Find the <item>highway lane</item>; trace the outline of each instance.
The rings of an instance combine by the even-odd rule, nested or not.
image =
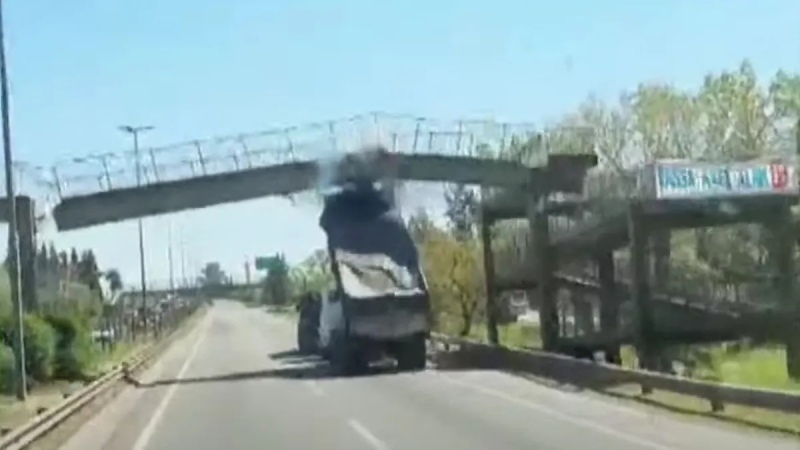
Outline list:
[[[197,329],[169,351],[160,364],[142,377],[142,386],[128,390],[65,444],[62,450],[166,450],[185,449],[208,450],[270,449],[413,450],[456,448],[460,450],[515,449],[570,450],[576,448],[620,450],[655,450],[725,448],[729,450],[762,449],[798,449],[798,441],[704,422],[693,422],[658,412],[634,408],[590,396],[551,389],[505,374],[487,371],[428,371],[411,374],[397,374],[385,369],[364,377],[336,378],[328,376],[325,366],[312,359],[294,356],[294,327],[289,319],[221,300],[211,309]]]

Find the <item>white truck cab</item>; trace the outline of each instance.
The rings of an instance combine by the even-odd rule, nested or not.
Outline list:
[[[345,327],[342,303],[336,296],[335,291],[331,290],[321,294],[321,302],[319,326],[319,347],[324,356],[327,353],[330,345],[333,332],[338,331],[343,331]]]

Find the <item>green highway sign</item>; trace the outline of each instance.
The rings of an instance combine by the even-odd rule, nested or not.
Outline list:
[[[256,257],[255,262],[255,266],[257,270],[268,270],[277,266],[280,265],[280,261],[277,257],[274,256],[270,257]]]

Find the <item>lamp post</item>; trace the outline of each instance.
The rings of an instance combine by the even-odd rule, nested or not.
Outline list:
[[[147,307],[146,300],[147,291],[146,282],[146,274],[144,252],[143,221],[141,217],[138,220],[138,231],[140,270],[141,294],[141,311],[144,315]],[[134,152],[136,163],[136,177],[137,187],[141,187],[141,161],[139,147],[139,134],[153,129],[153,126],[119,126],[120,130],[133,136]],[[143,332],[146,338],[147,332],[147,320],[145,316],[143,322]]]
[[[16,390],[17,398],[21,401],[25,401],[27,397],[27,376],[25,366],[25,360],[23,318],[24,313],[21,294],[20,261],[16,204],[16,194],[14,186],[14,180],[10,130],[8,83],[2,10],[3,6],[0,0],[0,108],[2,119],[4,170],[6,181],[6,195],[9,221],[8,234],[8,247],[11,265],[11,298],[14,309],[16,325],[16,338],[14,344],[17,377]]]

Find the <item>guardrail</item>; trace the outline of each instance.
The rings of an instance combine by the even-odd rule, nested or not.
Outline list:
[[[143,368],[169,346],[184,328],[184,325],[202,310],[202,308],[193,311],[189,314],[167,335],[162,339],[138,351],[119,366],[105,374],[52,408],[40,414],[28,422],[12,430],[0,439],[0,450],[20,450],[30,446],[53,430],[119,382],[124,381],[130,374]]]
[[[513,349],[502,346],[495,346],[471,340],[436,334],[430,337],[433,343],[443,346],[445,351],[450,353],[459,365],[467,367],[499,369],[521,372],[589,388],[601,388],[624,384],[639,384],[644,395],[656,390],[660,390],[709,400],[712,412],[723,412],[726,403],[800,415],[800,393],[763,389],[697,380],[664,374],[630,369],[603,363],[597,363],[556,354],[529,350]]]

